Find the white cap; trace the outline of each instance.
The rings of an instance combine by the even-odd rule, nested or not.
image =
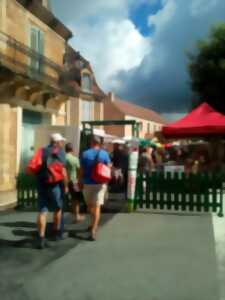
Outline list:
[[[52,142],[56,142],[65,141],[67,140],[59,133],[55,133],[50,136],[52,137],[50,137]]]
[[[125,144],[125,140],[120,139],[116,139],[111,142],[114,144]]]

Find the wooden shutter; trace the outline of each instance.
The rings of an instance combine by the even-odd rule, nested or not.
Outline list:
[[[32,27],[30,33],[30,48],[36,52],[37,51],[38,41],[37,36],[38,32],[37,32],[36,28]],[[37,69],[38,63],[37,59],[36,58],[34,53],[33,52],[31,59],[31,68],[33,69]]]
[[[41,31],[39,31],[38,34],[38,52],[41,56],[40,55],[39,66],[39,71],[41,72],[45,71],[42,69],[44,68],[43,59],[44,58],[40,57],[44,55],[44,33]]]

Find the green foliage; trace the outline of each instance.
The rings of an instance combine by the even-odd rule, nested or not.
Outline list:
[[[192,81],[192,89],[198,97],[197,101],[193,102],[194,106],[203,102],[207,102],[216,109],[221,112],[225,113],[225,23],[220,23],[212,28],[210,34],[208,38],[197,42],[197,52],[194,54],[189,54],[189,58],[190,62],[189,69]]]

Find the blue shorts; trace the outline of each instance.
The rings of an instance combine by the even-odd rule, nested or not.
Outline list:
[[[50,185],[40,185],[39,183],[38,190],[38,208],[39,212],[47,212],[51,209],[54,211],[59,210],[63,208],[63,202],[65,193],[64,192],[64,187],[63,183],[56,183],[58,184]]]

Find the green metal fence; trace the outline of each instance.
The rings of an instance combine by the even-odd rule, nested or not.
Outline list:
[[[31,176],[28,176],[22,173],[18,175],[17,180],[17,190],[18,204],[18,208],[25,209],[36,209],[37,207],[37,190],[36,181],[35,177]]]
[[[136,190],[134,206],[135,209],[142,208],[140,209],[164,210],[190,212],[216,212],[221,218],[223,215],[223,184],[225,181],[225,177],[223,173],[211,174],[205,173],[194,175],[187,175],[179,173],[160,173],[156,172],[148,175],[143,175],[139,174],[137,178]],[[18,202],[18,208],[25,209],[37,210],[37,186],[35,177],[19,174],[17,180]],[[67,194],[65,201],[65,211],[71,210],[72,201]],[[83,201],[82,210],[85,210],[85,205]]]
[[[37,201],[38,197],[37,190],[37,185],[36,178],[33,176],[29,176],[25,174],[22,173],[18,175],[17,180],[17,185],[18,205],[18,209],[25,210],[32,210],[36,211],[37,209]],[[64,207],[64,211],[71,211],[72,201],[72,200],[68,195],[65,196]],[[81,204],[81,211],[83,211],[86,209],[84,201],[82,201]]]
[[[215,174],[209,174],[207,173],[187,175],[183,173],[161,173],[155,172],[148,175],[138,175],[137,180],[134,208],[142,208],[154,210],[171,210],[187,212],[213,212],[218,213],[218,216],[223,217],[223,182],[225,182],[224,174],[219,173]]]

